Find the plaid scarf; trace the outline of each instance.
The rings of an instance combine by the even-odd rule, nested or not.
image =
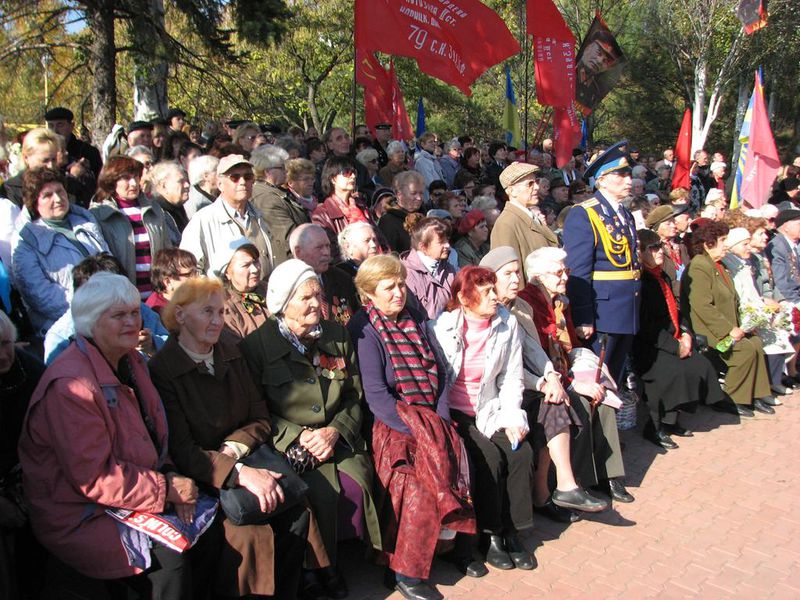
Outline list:
[[[438,371],[435,357],[426,339],[421,334],[416,323],[405,309],[401,312],[396,322],[390,320],[370,302],[365,308],[371,324],[376,329],[389,355],[394,372],[398,396],[409,404],[429,406],[435,405],[436,395],[438,388]]]

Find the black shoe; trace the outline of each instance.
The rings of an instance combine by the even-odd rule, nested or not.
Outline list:
[[[493,534],[489,536],[489,544],[486,556],[486,561],[489,565],[502,570],[509,570],[514,568],[515,564],[508,552],[506,551],[502,535],[495,535]]]
[[[681,437],[695,437],[692,431],[685,428],[676,423],[677,424],[666,424],[662,423],[662,429],[666,434]]]
[[[800,389],[800,383],[794,377],[784,376],[781,380],[781,384],[790,390]]]
[[[743,416],[749,416],[747,415],[743,415],[739,410],[740,405],[738,405],[729,400],[723,400],[710,404],[708,407],[715,411],[734,415]],[[752,417],[752,414],[748,415]]]
[[[301,590],[299,596],[301,600],[314,600],[327,598],[327,594],[318,577],[316,571],[304,569],[302,575]]]
[[[616,501],[624,503],[632,503],[635,499],[625,488],[623,484],[618,480],[613,478],[608,480],[608,488],[611,498]]]
[[[323,587],[327,596],[334,599],[339,600],[346,598],[349,593],[346,583],[340,572],[333,566],[322,568],[317,571],[319,580]]]
[[[773,396],[767,396],[759,399],[765,404],[773,407],[783,405],[782,401],[778,399]]]
[[[532,554],[528,552],[522,543],[519,539],[517,533],[506,535],[505,540],[506,549],[516,568],[523,570],[533,570],[536,566],[536,562]]]
[[[761,399],[755,399],[753,402],[753,410],[761,413],[770,415],[775,414],[775,410],[771,406],[767,404]]]
[[[410,585],[403,582],[398,582],[395,588],[403,597],[409,600],[442,600],[443,596],[434,588],[425,582],[421,582]]]
[[[679,445],[662,429],[657,429],[653,426],[649,427],[646,427],[643,433],[643,437],[654,444],[666,450],[671,450],[678,449]]]
[[[470,577],[479,578],[488,574],[488,569],[482,561],[470,555],[457,555],[451,552],[442,556],[442,558],[453,565],[464,575]]]
[[[555,490],[552,495],[552,502],[559,507],[592,513],[605,511],[609,507],[609,503],[591,495],[582,488],[580,487],[567,491]]]
[[[576,522],[580,520],[580,515],[573,511],[556,505],[553,503],[552,499],[548,499],[544,505],[540,506],[534,506],[534,511],[539,514],[555,522],[568,524]]]
[[[736,410],[736,414],[743,417],[753,417],[755,412],[749,407],[744,405],[736,404],[735,406]]]

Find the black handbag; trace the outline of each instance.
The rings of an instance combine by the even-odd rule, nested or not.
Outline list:
[[[240,486],[228,489],[220,489],[220,504],[227,518],[236,525],[251,525],[268,523],[269,519],[299,504],[306,497],[309,487],[294,471],[285,457],[265,444],[259,447],[246,457],[238,461],[246,466],[254,468],[267,469],[282,474],[278,482],[284,494],[284,500],[272,512],[262,512],[257,497],[248,490]]]

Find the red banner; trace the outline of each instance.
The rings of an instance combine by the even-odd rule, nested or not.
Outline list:
[[[581,126],[573,103],[566,107],[556,107],[553,114],[554,146],[557,166],[561,167],[567,164],[572,158],[572,152],[575,147],[579,145],[581,138]]]
[[[390,63],[389,76],[391,83],[391,93],[393,120],[393,137],[396,139],[409,140],[414,138],[414,132],[404,104],[404,98],[397,79],[393,61]]]
[[[458,88],[467,95],[471,95],[470,85],[487,69],[520,52],[520,46],[503,21],[495,12],[477,0],[355,0],[355,43],[358,50],[383,52],[387,54],[413,57],[422,71]]]
[[[691,110],[687,108],[684,114],[682,123],[678,137],[675,146],[675,164],[673,172],[672,185],[672,189],[681,188],[688,190],[690,189],[690,171],[692,158],[691,153],[692,131],[692,115]]]
[[[356,49],[357,61],[356,82],[364,87],[365,121],[367,125],[373,132],[376,125],[380,123],[393,123],[392,96],[392,82],[387,71],[381,65],[372,52],[364,52]]]
[[[574,41],[564,40],[548,37],[534,37],[535,56],[535,75],[537,100],[539,104],[560,107],[572,105],[575,99],[575,58]]]

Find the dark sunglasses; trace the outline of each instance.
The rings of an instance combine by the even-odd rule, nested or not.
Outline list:
[[[341,170],[338,174],[339,174],[346,177],[351,177],[355,175],[356,175],[356,173],[355,169],[350,168],[346,168]]]
[[[232,182],[237,183],[243,178],[247,183],[254,180],[254,173],[243,173],[245,174],[236,173],[234,174],[225,174],[225,177],[229,178]]]
[[[647,249],[650,250],[654,251],[663,250],[664,246],[664,242],[660,242],[648,245],[647,244]]]

